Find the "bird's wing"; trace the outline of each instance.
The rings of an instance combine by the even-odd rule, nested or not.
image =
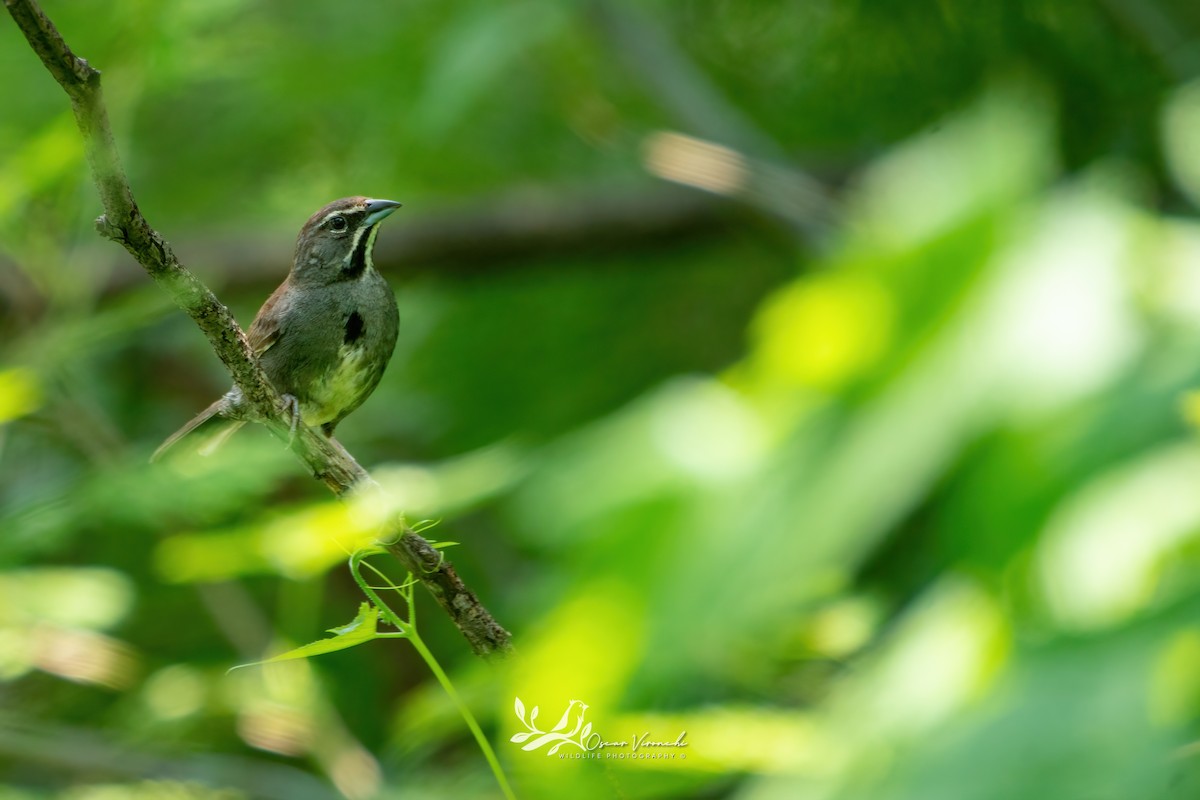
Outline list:
[[[273,345],[278,341],[281,331],[281,323],[285,310],[285,291],[288,286],[288,282],[284,281],[262,306],[253,321],[247,334],[248,340],[256,355],[260,357]]]

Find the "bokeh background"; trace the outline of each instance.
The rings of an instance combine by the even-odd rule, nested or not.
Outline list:
[[[463,576],[514,635],[519,655],[499,667],[480,663],[426,595],[418,594],[419,628],[486,729],[520,798],[832,799],[1187,798],[1200,791],[1200,453],[1188,420],[1200,419],[1200,266],[1200,10],[1179,0],[808,1],[449,0],[383,4],[55,0],[46,7],[75,49],[103,71],[111,117],[141,209],[245,323],[286,272],[298,225],[325,201],[354,193],[406,203],[382,228],[375,259],[395,289],[402,314],[400,344],[379,390],[338,432],[412,520],[429,518]],[[344,564],[367,531],[262,430],[245,430],[216,456],[146,464],[155,445],[229,385],[200,333],[91,222],[100,209],[66,99],[7,18],[0,20],[0,772],[3,800],[143,798],[492,798],[500,793],[462,719],[407,642],[386,640],[302,662],[227,672],[352,620],[361,600]],[[551,721],[577,699],[606,740],[687,736],[686,760],[564,760],[514,745],[516,697]]]

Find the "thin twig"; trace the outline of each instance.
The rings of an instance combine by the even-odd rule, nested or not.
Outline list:
[[[105,213],[95,221],[99,234],[122,245],[148,273],[199,326],[245,396],[255,418],[286,442],[290,438],[289,419],[279,396],[266,377],[233,315],[200,280],[180,264],[166,240],[147,223],[137,206],[114,141],[101,89],[100,72],[73,53],[49,18],[33,0],[4,0],[7,9],[39,58],[69,96]],[[398,519],[385,535],[389,551],[427,587],[465,637],[476,655],[487,657],[509,652],[511,635],[500,626],[433,547]],[[363,489],[378,491],[378,485],[340,444],[301,424],[291,448],[338,497]]]

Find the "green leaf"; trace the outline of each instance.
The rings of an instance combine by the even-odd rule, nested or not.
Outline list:
[[[363,602],[356,617],[345,625],[330,630],[335,636],[310,643],[265,660],[236,666],[229,670],[309,657],[345,649],[382,637],[376,630],[380,611],[368,602]]]
[[[386,553],[386,549],[378,544],[366,545],[357,549],[352,555],[352,563],[358,563],[365,559],[375,555]],[[396,542],[389,542],[390,545]]]
[[[425,531],[437,526],[442,521],[439,519],[423,519],[412,525],[411,529],[413,533],[421,534]]]

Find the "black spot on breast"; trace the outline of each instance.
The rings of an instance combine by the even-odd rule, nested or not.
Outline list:
[[[345,326],[344,343],[350,344],[360,339],[365,334],[365,324],[363,319],[357,311],[353,311],[346,320]]]

